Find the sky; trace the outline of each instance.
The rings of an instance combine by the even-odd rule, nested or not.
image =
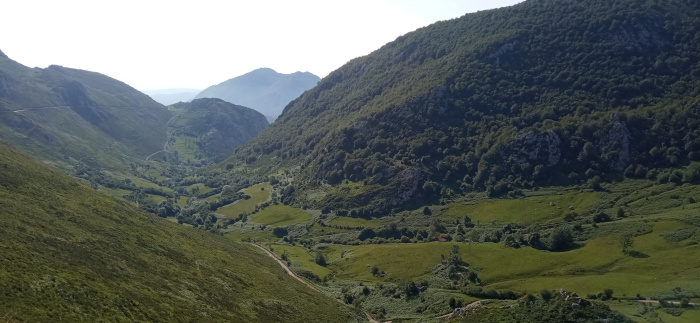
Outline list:
[[[402,35],[435,22],[459,17],[467,13],[516,4],[522,0],[288,0],[223,1],[203,0],[191,1],[129,0],[13,0],[3,3],[0,18],[0,50],[12,59],[26,66],[43,68],[52,64],[98,72],[120,80],[140,90],[179,88],[202,89],[261,67],[271,68],[281,73],[310,72],[322,78],[352,59],[366,55]]]

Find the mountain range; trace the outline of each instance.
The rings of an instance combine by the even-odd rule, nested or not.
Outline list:
[[[248,107],[260,112],[267,117],[269,122],[273,122],[289,102],[295,99],[305,91],[315,86],[320,78],[308,72],[297,72],[290,74],[281,74],[269,68],[261,68],[228,80],[216,85],[207,88],[195,96],[195,98],[219,98],[228,102]]]

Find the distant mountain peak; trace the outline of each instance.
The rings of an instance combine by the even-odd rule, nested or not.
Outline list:
[[[7,54],[6,56],[0,49],[0,57],[3,57],[8,58]]]
[[[207,88],[195,96],[195,99],[202,98],[218,98],[231,103],[249,107],[267,116],[271,122],[280,114],[288,103],[316,85],[321,79],[317,76],[308,72],[296,72],[289,74],[279,73],[270,68],[263,67]]]

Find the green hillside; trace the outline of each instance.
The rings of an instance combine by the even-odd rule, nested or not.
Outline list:
[[[196,99],[190,102],[174,104],[171,108],[175,114],[168,124],[170,137],[169,139],[173,146],[172,150],[178,152],[178,158],[185,160],[208,160],[212,162],[219,162],[232,154],[240,146],[258,135],[269,124],[261,113],[246,107],[234,104],[218,99],[203,98],[205,99]]]
[[[83,163],[110,168],[121,168],[161,149],[166,137],[165,123],[170,117],[170,111],[142,93],[123,83],[98,73],[52,65],[44,69],[26,67],[0,54],[0,138],[13,145],[53,163],[72,165]]]
[[[350,309],[294,280],[273,260],[256,248],[209,233],[179,225],[142,212],[127,204],[102,194],[35,161],[0,143],[0,261],[0,318],[5,322],[92,322],[97,321],[206,322],[334,322],[357,321],[362,318]]]
[[[489,196],[521,196],[521,190],[550,185],[586,185],[596,189],[600,183],[625,177],[656,179],[665,168],[682,166],[700,158],[700,54],[699,2],[678,0],[570,1],[530,0],[511,7],[474,13],[452,20],[439,22],[407,34],[368,55],[348,62],[289,105],[277,121],[237,152],[229,161],[266,175],[283,168],[295,171],[294,189],[284,201],[319,208],[326,206],[382,213],[396,207],[411,207],[473,192],[488,192]]]

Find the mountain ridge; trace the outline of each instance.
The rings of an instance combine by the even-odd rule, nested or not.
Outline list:
[[[269,121],[273,121],[282,111],[287,104],[305,91],[316,85],[320,78],[308,72],[296,72],[288,74],[278,73],[270,68],[259,68],[250,72],[209,87],[197,94],[194,99],[208,97],[219,98],[232,103],[249,107],[266,115]]]
[[[474,191],[487,191],[490,196],[517,196],[519,189],[564,182],[592,186],[623,173],[633,176],[653,176],[663,168],[699,158],[697,104],[698,56],[694,50],[700,42],[693,28],[685,28],[698,10],[697,4],[674,0],[664,6],[660,1],[612,3],[594,0],[574,2],[550,1],[527,1],[511,7],[469,14],[454,20],[439,22],[399,37],[369,55],[352,60],[323,79],[320,84],[291,103],[277,121],[229,159],[273,174],[277,168],[299,168],[293,196],[288,199],[303,205],[386,210],[415,201],[426,201]],[[363,189],[353,194],[328,194],[325,185],[338,186],[345,181],[363,183]],[[673,117],[672,110],[684,117]]]

